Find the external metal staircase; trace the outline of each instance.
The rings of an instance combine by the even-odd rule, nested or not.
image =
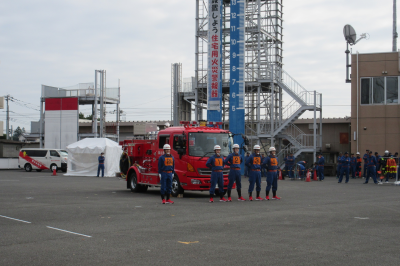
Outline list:
[[[282,148],[278,154],[279,161],[283,167],[285,157],[292,153],[297,156],[304,152],[314,152],[314,137],[319,139],[319,136],[312,134],[307,134],[300,130],[293,122],[297,120],[301,115],[307,111],[321,111],[321,94],[314,91],[308,91],[280,67],[274,66],[271,81],[289,95],[293,99],[290,103],[284,107],[281,118],[276,121],[265,121],[261,126],[261,130],[259,138],[279,138],[288,140],[290,143],[286,146]],[[317,150],[320,142],[317,140]]]

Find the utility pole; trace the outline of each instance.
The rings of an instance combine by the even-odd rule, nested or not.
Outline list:
[[[9,137],[9,119],[10,121],[9,114],[9,101],[10,95],[7,95],[6,98],[7,103],[6,106],[6,138],[8,141]]]
[[[392,51],[395,52],[397,51],[397,40],[398,36],[397,31],[397,14],[396,1],[398,0],[393,0],[393,40]]]

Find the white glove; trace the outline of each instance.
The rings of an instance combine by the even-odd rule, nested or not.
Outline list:
[[[161,178],[161,174],[159,174],[160,180]]]

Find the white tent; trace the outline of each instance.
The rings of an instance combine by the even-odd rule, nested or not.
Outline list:
[[[96,176],[98,167],[98,158],[103,151],[105,158],[104,167],[104,176],[110,177],[114,176],[119,170],[119,163],[122,152],[122,147],[112,140],[105,138],[87,138],[71,144],[66,147],[68,154],[68,167],[66,176]]]

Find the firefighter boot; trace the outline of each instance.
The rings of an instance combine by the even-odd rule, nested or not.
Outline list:
[[[275,200],[279,200],[281,198],[277,196],[276,195],[276,191],[273,191],[273,198],[271,199]]]
[[[166,202],[163,194],[161,194],[162,202],[162,204],[165,204]]]
[[[265,200],[270,200],[269,195],[269,191],[266,191],[266,196]]]
[[[238,195],[238,201],[245,201],[245,200],[241,195],[241,190],[238,189],[237,191]]]
[[[171,200],[170,199],[170,194],[167,194],[167,198],[166,203],[169,204],[173,204],[175,203]]]
[[[255,192],[257,193],[256,201],[257,200],[258,201],[262,201],[263,200],[260,196],[260,191]]]
[[[220,191],[220,202],[226,202],[228,201],[224,198],[224,194],[226,193],[221,193]]]

